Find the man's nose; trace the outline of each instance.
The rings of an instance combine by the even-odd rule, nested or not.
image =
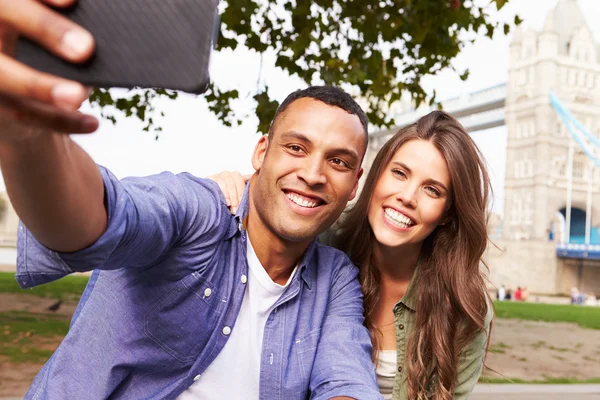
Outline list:
[[[299,170],[298,175],[299,178],[304,181],[310,186],[322,185],[327,182],[327,178],[324,172],[324,167],[322,161],[315,158],[307,159],[304,167]]]

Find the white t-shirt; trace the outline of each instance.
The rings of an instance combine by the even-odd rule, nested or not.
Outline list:
[[[376,372],[379,389],[385,400],[391,400],[392,398],[394,384],[397,366],[397,354],[396,350],[380,350],[378,353],[378,358],[376,364]]]
[[[247,245],[247,259],[249,267],[249,275],[247,279],[247,286],[241,306],[240,312],[227,342],[222,350],[216,358],[190,388],[179,396],[179,400],[259,399],[260,367],[264,328],[266,321],[278,300],[292,280],[297,268],[292,273],[286,284],[282,286],[273,282],[259,261],[253,249],[248,236]]]

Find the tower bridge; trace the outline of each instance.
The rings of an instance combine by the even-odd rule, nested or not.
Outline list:
[[[600,44],[596,43],[576,0],[559,0],[557,6],[547,15],[542,31],[515,31],[511,42],[508,79],[506,83],[444,101],[441,108],[453,114],[471,133],[501,126],[507,127],[506,170],[504,186],[504,210],[499,237],[494,239],[495,246],[489,246],[486,258],[490,268],[490,280],[495,286],[526,287],[533,292],[553,294],[567,293],[574,285],[584,292],[600,294],[600,170],[576,145],[570,158],[569,149],[573,141],[567,128],[551,104],[550,91],[554,92],[571,114],[596,137],[600,137]],[[377,151],[400,127],[408,125],[433,109],[424,106],[415,109],[399,106],[393,111],[398,127],[391,130],[372,132],[365,165],[370,165]]]

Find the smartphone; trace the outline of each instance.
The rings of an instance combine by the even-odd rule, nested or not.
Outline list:
[[[20,39],[17,45],[17,59],[35,69],[95,87],[156,88],[179,90],[191,93],[202,93],[207,89],[209,82],[209,62],[212,49],[217,40],[219,29],[218,0],[79,0],[69,9],[55,9],[60,13],[86,29],[94,36],[96,43],[96,52],[85,64],[74,64],[63,60],[28,39]]]

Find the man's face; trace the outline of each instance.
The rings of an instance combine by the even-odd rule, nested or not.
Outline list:
[[[253,166],[258,172],[251,187],[251,206],[256,212],[261,224],[275,235],[285,241],[301,242],[311,240],[330,226],[339,216],[350,199],[354,198],[362,171],[360,164],[366,148],[364,129],[358,117],[341,109],[310,98],[302,98],[293,102],[277,119],[270,140],[265,136],[260,139],[253,154]]]

